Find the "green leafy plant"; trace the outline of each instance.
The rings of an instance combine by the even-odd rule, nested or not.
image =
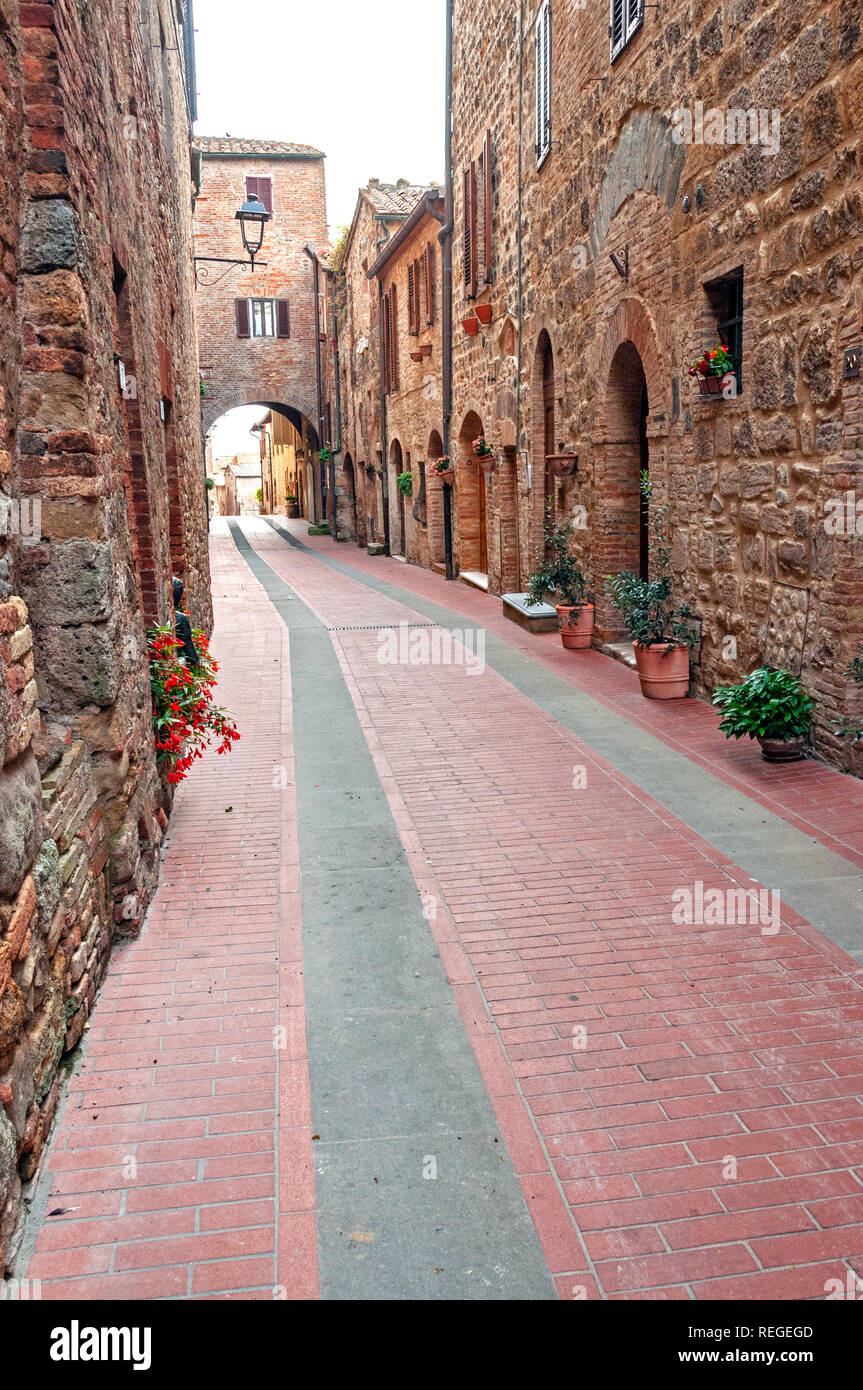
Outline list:
[[[855,742],[863,740],[863,720],[852,723],[843,721],[834,728],[839,737],[848,738]],[[858,654],[852,660],[846,669],[845,674],[851,677],[856,684],[863,685],[863,645]]]
[[[286,503],[296,504],[298,501],[298,496],[290,494],[286,496]]]
[[[413,480],[411,472],[407,471],[399,474],[396,480],[397,486],[402,495],[408,497],[412,495],[413,489]]]
[[[721,344],[711,350],[705,350],[699,359],[690,366],[688,372],[689,376],[704,376],[713,375],[721,377],[735,370],[735,363],[727,348]]]
[[[213,478],[207,477],[205,481],[205,485],[208,490],[213,490],[215,487],[215,482]]]
[[[326,446],[319,451],[319,461],[322,463],[328,463],[332,458],[332,451]]]
[[[365,464],[365,469],[367,476],[371,478],[375,476],[376,470],[375,465],[370,463]]]
[[[587,581],[570,550],[573,528],[569,521],[557,525],[546,531],[546,541],[550,552],[547,556],[541,551],[537,552],[537,560],[542,564],[530,577],[528,584],[528,595],[525,601],[528,606],[534,606],[544,602],[547,593],[561,597],[562,606],[580,608],[584,602]]]
[[[475,454],[479,457],[488,457],[494,452],[483,436],[480,436],[472,442]]]
[[[814,703],[807,693],[800,679],[788,672],[768,667],[754,670],[740,685],[715,690],[712,704],[724,714],[719,726],[725,737],[739,739],[743,737],[792,741],[806,737],[810,728]]]
[[[263,504],[263,489],[260,488],[256,490],[255,496],[259,504]]]
[[[646,579],[628,570],[606,578],[605,592],[620,613],[633,641],[642,647],[664,644],[691,647],[698,642],[698,634],[691,622],[692,614],[687,606],[674,604],[673,583],[670,573],[670,547],[664,531],[669,508],[666,504],[655,509],[651,519],[650,552],[650,568],[654,578]],[[646,473],[641,474],[641,494],[648,505],[654,493]]]
[[[206,398],[207,392],[206,384],[202,377],[200,380],[200,398]]]
[[[452,467],[450,457],[448,456],[441,456],[435,463],[434,465],[436,472],[441,473],[447,471]]]

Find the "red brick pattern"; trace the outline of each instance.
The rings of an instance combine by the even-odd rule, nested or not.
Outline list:
[[[853,961],[786,909],[778,935],[761,937],[749,927],[671,926],[671,892],[697,879],[714,886],[751,883],[745,874],[492,672],[470,678],[458,667],[380,666],[375,632],[356,631],[333,638],[422,893],[434,893],[442,909],[433,928],[552,1271],[563,1297],[820,1298],[827,1278],[844,1278],[851,1258],[863,1255],[863,1131],[860,972]],[[264,537],[254,543],[321,618],[342,627],[369,621],[369,591]],[[374,595],[375,623],[422,621],[410,608]],[[573,789],[573,767],[587,769],[587,790]],[[392,712],[411,710],[411,738]],[[586,1048],[574,1048],[573,1029],[586,1029]]]
[[[299,1298],[316,1296],[316,1248],[300,934],[289,698],[290,665],[285,630],[226,539],[216,551],[220,592],[237,595],[221,601],[216,651],[225,657],[221,693],[234,710],[247,703],[242,739],[230,759],[205,761],[179,794],[163,872],[163,890],[154,903],[145,934],[117,953],[89,1032],[88,1054],[80,1075],[74,1079],[50,1160],[52,1183],[47,1215],[30,1268],[47,1298]]]

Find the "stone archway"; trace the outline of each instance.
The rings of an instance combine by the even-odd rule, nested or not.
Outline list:
[[[389,454],[389,492],[391,513],[390,554],[400,557],[406,557],[406,512],[405,497],[397,484],[397,478],[405,470],[404,459],[401,442],[396,437],[391,442]],[[394,529],[392,523],[393,512],[395,513],[396,525]]]
[[[202,432],[205,438],[219,418],[231,410],[244,406],[259,405],[263,408],[281,411],[293,411],[304,418],[317,438],[316,418],[317,414],[314,400],[297,391],[288,391],[282,394],[278,401],[273,401],[267,388],[261,389],[246,388],[230,392],[219,392],[212,395],[208,394],[202,401]]]
[[[659,442],[668,429],[668,382],[660,357],[654,325],[643,303],[633,298],[619,303],[606,328],[598,370],[600,389],[593,440],[595,456],[595,479],[593,553],[596,593],[597,636],[603,641],[618,640],[626,635],[619,615],[602,593],[605,576],[627,570],[647,576],[648,569],[647,542],[647,513],[641,502],[640,478],[643,471],[664,473],[664,455]]]
[[[485,475],[474,453],[473,441],[485,434],[481,418],[476,410],[470,410],[464,418],[458,438],[458,456],[455,460],[460,571],[488,575],[487,500]]]
[[[444,510],[444,485],[440,480],[434,465],[443,455],[443,442],[439,432],[434,428],[430,435],[427,448],[428,529],[429,535],[430,560],[433,567],[443,566],[446,562],[446,544]]]

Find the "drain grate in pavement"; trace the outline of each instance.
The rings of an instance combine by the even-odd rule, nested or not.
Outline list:
[[[436,628],[440,625],[434,622],[424,623],[408,623],[404,622],[396,624],[389,622],[376,623],[378,624],[341,627],[329,627],[325,630],[329,632],[375,631],[400,627],[406,627],[411,629],[420,628]]]

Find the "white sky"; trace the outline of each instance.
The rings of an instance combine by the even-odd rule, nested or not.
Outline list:
[[[287,0],[195,0],[196,52],[199,119],[196,134],[295,141],[313,146],[325,152],[330,238],[352,219],[358,188],[374,176],[387,183],[403,177],[416,184],[443,181],[445,66],[445,0],[330,0],[325,4]],[[214,456],[257,450],[257,442],[247,431],[263,414],[257,407],[248,407],[229,413],[213,431]]]

